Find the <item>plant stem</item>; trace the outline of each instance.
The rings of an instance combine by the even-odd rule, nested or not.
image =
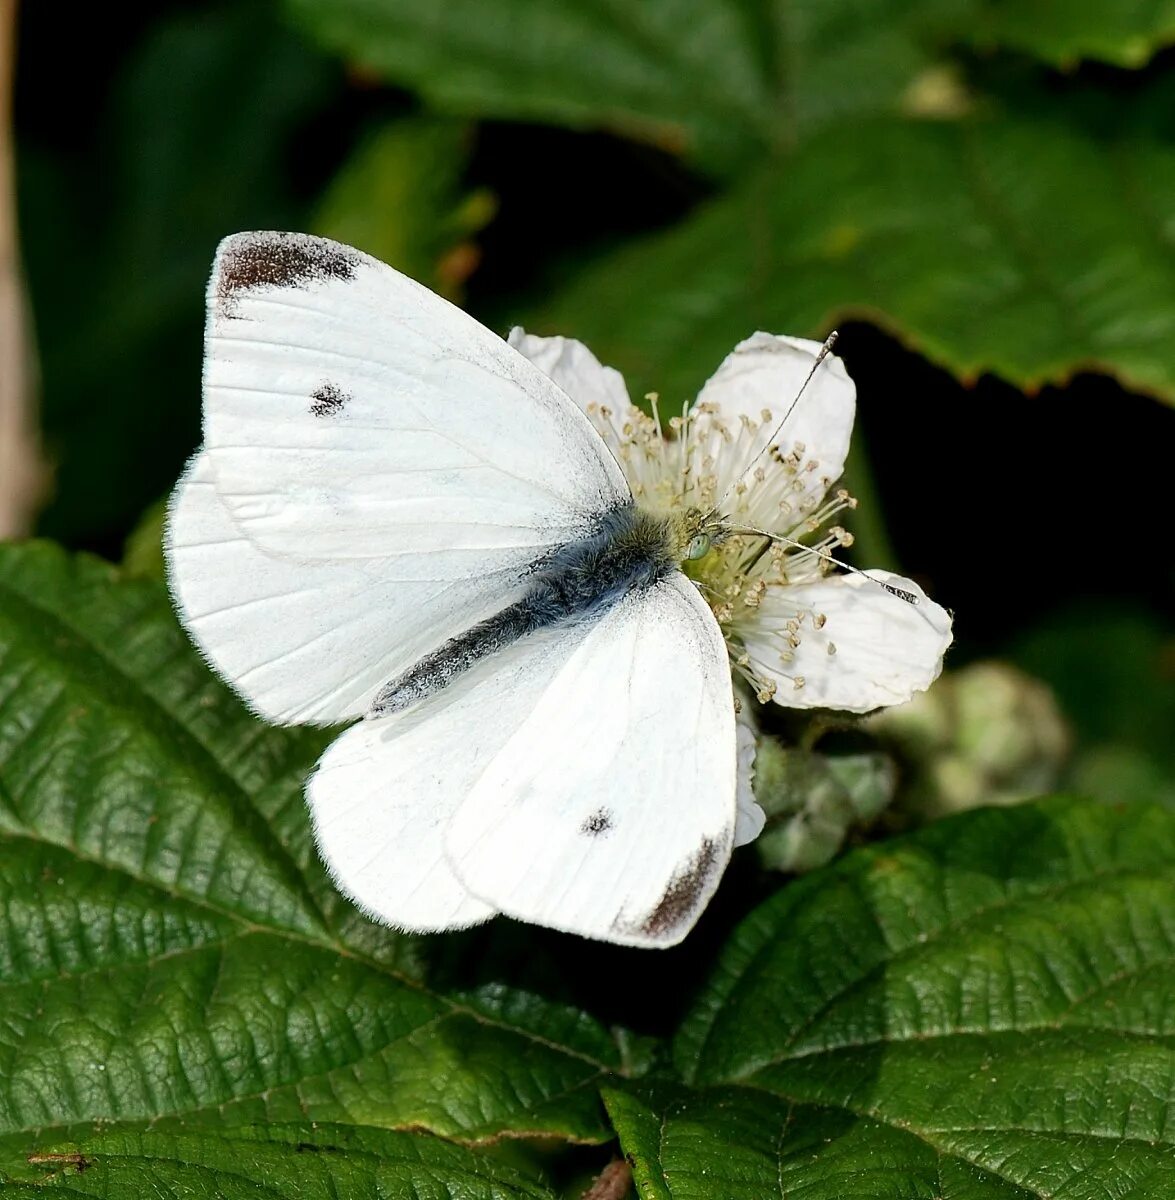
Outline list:
[[[16,32],[18,0],[0,0],[0,538],[19,537],[30,533],[46,475],[41,458],[33,392],[33,358],[19,258],[15,187],[13,116],[13,91],[17,38]]]

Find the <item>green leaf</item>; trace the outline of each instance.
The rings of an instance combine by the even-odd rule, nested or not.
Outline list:
[[[1163,765],[1175,771],[1175,747],[1170,734],[1175,725],[1175,691],[1170,684],[1170,665],[1175,648],[1175,637],[1167,624],[1145,611],[1085,602],[1054,614],[1047,623],[1020,636],[1011,656],[1025,669],[1045,680],[1054,690],[1063,709],[1075,726],[1080,743],[1115,743],[1145,751]]]
[[[0,1177],[7,1194],[17,1196],[58,1192],[83,1196],[134,1197],[153,1195],[207,1196],[222,1200],[271,1200],[276,1196],[296,1196],[303,1200],[368,1196],[391,1200],[544,1200],[551,1192],[492,1158],[428,1136],[354,1127],[305,1123],[294,1125],[249,1126],[224,1133],[93,1130],[63,1140],[24,1135],[0,1139]]]
[[[419,93],[440,109],[467,115],[550,122],[573,127],[611,129],[683,153],[720,172],[750,161],[765,147],[787,147],[835,118],[890,107],[929,60],[932,46],[968,11],[967,0],[813,0],[787,6],[726,0],[667,0],[636,4],[615,0],[573,5],[556,0],[451,0],[440,6],[432,0],[285,0],[291,16],[319,42]]]
[[[1011,652],[1016,661],[1045,680],[1052,687],[1063,710],[1076,731],[1076,748],[1066,773],[1065,788],[1112,803],[1124,800],[1150,800],[1175,809],[1175,748],[1170,735],[1175,725],[1175,689],[1171,687],[1169,666],[1175,641],[1170,629],[1149,612],[1084,603],[1053,614],[1047,624],[1023,634]]]
[[[477,252],[470,240],[493,216],[494,200],[485,189],[462,195],[461,179],[467,160],[469,129],[461,123],[441,119],[417,118],[392,122],[368,136],[334,180],[320,204],[314,231],[360,248],[450,298],[458,299],[463,282],[476,264]]]
[[[632,395],[655,387],[670,408],[693,394],[734,343],[757,328],[820,337],[839,319],[868,316],[965,380],[990,370],[1026,388],[1065,379],[1080,369],[1106,370],[1129,386],[1175,398],[1175,148],[1139,130],[1100,141],[1059,119],[1008,117],[954,124],[884,120],[846,125],[803,147],[783,166],[763,171],[673,230],[616,252],[584,270],[527,325],[584,339],[603,359],[628,372]]]
[[[675,1059],[686,1085],[611,1089],[605,1097],[625,1151],[635,1157],[643,1197],[755,1199],[780,1194],[827,1200],[951,1197],[955,1200],[1038,1200],[1061,1195],[1091,1200],[1148,1200],[1175,1190],[1175,1133],[1167,1117],[1175,1097],[1175,1030],[1170,1003],[1175,974],[1175,815],[1142,805],[1121,810],[1060,799],[1036,806],[985,810],[938,823],[911,837],[856,853],[780,892],[741,924],[676,1040]]]
[[[608,1137],[595,1084],[620,1063],[615,1039],[589,1017],[508,987],[464,995],[442,993],[428,984],[426,943],[366,921],[329,883],[312,846],[300,785],[329,734],[267,728],[252,719],[210,674],[175,622],[162,587],[150,580],[127,579],[102,562],[36,545],[0,547],[0,1013],[0,1135],[68,1127],[84,1121],[159,1122],[179,1118],[202,1127],[303,1120],[426,1129],[466,1141],[525,1131],[590,1141]]]
[[[1047,0],[990,0],[980,11],[971,40],[980,45],[997,45],[1020,49],[1059,67],[1074,67],[1081,59],[1098,60],[1124,67],[1141,67],[1160,49],[1175,42],[1175,3],[1167,0],[1115,0],[1110,4],[1097,0],[1065,0],[1065,4]]]
[[[121,566],[128,574],[161,580],[165,579],[166,571],[163,550],[163,543],[167,513],[167,499],[161,499],[152,504],[142,515],[124,544]]]

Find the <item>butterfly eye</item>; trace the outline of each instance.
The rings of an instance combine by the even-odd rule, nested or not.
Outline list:
[[[711,539],[709,534],[699,533],[692,538],[687,548],[686,555],[686,560],[696,560],[705,556],[711,548]]]

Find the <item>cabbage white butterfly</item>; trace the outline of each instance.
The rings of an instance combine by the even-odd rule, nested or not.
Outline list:
[[[339,888],[374,918],[412,932],[460,929],[500,913],[593,938],[639,946],[669,946],[684,938],[716,888],[731,852],[736,818],[736,725],[730,666],[720,625],[680,565],[704,554],[723,529],[713,514],[654,515],[637,504],[619,464],[581,409],[525,356],[426,288],[357,250],[306,234],[260,232],[231,235],[219,247],[207,295],[203,444],[174,491],[166,536],[169,579],[183,623],[211,664],[261,717],[283,724],[356,722],[328,747],[305,789],[320,850]]]

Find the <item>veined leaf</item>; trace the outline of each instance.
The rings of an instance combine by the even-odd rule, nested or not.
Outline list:
[[[1168,1119],[1175,1092],[1175,1029],[1170,1001],[1175,979],[1175,815],[1145,805],[1113,811],[1098,804],[1056,800],[1036,806],[981,811],[938,823],[909,838],[857,852],[776,895],[739,927],[675,1044],[676,1063],[687,1084],[609,1091],[609,1108],[646,1200],[793,1195],[816,1200],[885,1200],[914,1197],[960,1200],[1154,1200],[1175,1192],[1175,1130]]]
[[[319,42],[419,93],[441,109],[468,115],[542,121],[582,128],[607,128],[647,140],[722,172],[745,163],[766,147],[785,148],[836,117],[888,108],[930,59],[934,46],[969,9],[968,0],[804,0],[783,5],[755,0],[657,0],[656,4],[611,0],[572,5],[557,0],[447,0],[285,0],[293,18]]]
[[[298,1125],[251,1126],[224,1132],[183,1132],[95,1130],[58,1140],[27,1136],[0,1138],[0,1180],[9,1196],[56,1194],[113,1197],[160,1195],[208,1196],[221,1200],[271,1200],[276,1196],[296,1196],[303,1200],[335,1200],[339,1197],[377,1197],[384,1200],[539,1200],[551,1197],[549,1190],[492,1158],[428,1136],[357,1127],[306,1123]]]
[[[786,164],[766,169],[673,230],[616,252],[586,269],[532,321],[536,332],[564,332],[586,341],[599,356],[628,373],[633,395],[655,387],[670,407],[693,395],[734,343],[757,328],[822,337],[837,320],[866,315],[965,379],[990,370],[1025,388],[1063,380],[1082,368],[1110,372],[1129,386],[1175,399],[1175,148],[1140,131],[1100,141],[1058,119],[1006,118],[950,124],[883,120],[850,124],[803,146]]]
[[[326,734],[267,728],[252,719],[210,674],[175,622],[162,588],[151,580],[127,580],[99,560],[69,557],[47,545],[0,547],[0,1107],[0,1136],[103,1122],[184,1121],[202,1126],[307,1121],[422,1128],[467,1141],[524,1131],[592,1141],[608,1137],[595,1085],[619,1060],[612,1035],[586,1017],[525,994],[449,997],[427,987],[417,940],[366,922],[329,884],[311,845],[300,785]]]

